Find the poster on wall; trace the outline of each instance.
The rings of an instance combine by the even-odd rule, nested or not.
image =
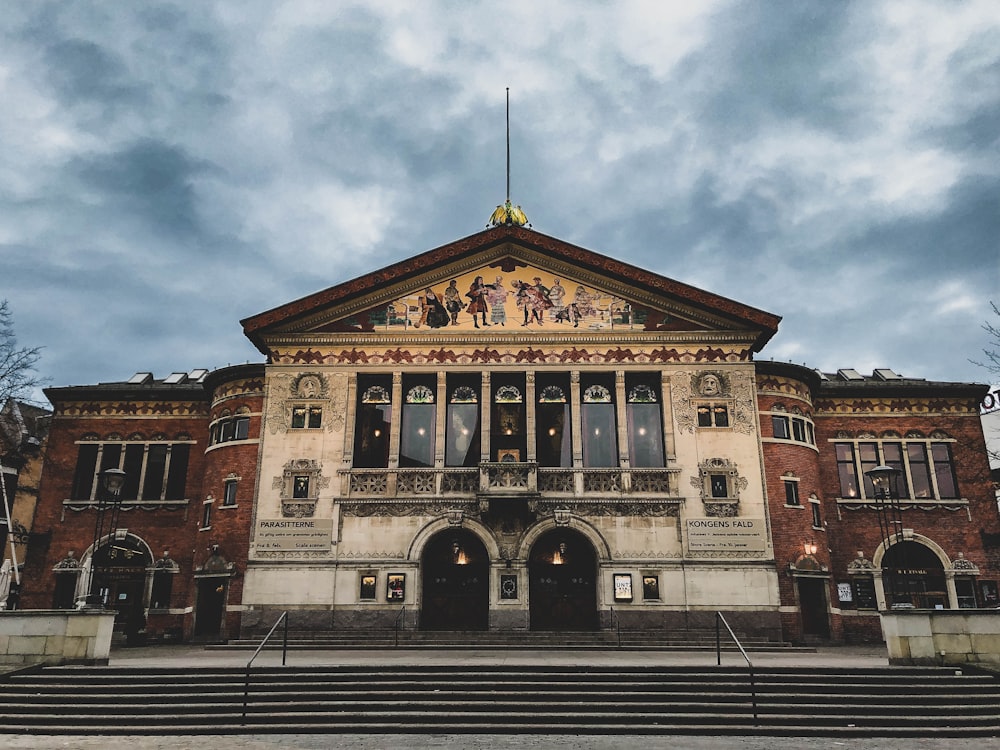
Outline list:
[[[659,591],[659,581],[658,576],[652,575],[647,575],[642,578],[643,586],[643,600],[659,600],[660,596]]]
[[[376,576],[372,574],[362,574],[360,581],[360,600],[374,600],[376,597]]]
[[[517,599],[517,576],[513,574],[501,574],[500,579],[500,598],[503,600],[513,600]]]
[[[392,601],[403,601],[405,598],[405,574],[401,573],[391,573],[387,579],[387,600]]]
[[[614,574],[614,600],[619,602],[622,601],[633,601],[632,578],[631,574]]]

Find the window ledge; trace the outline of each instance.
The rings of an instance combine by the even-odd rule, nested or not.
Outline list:
[[[915,508],[928,510],[938,508],[949,508],[956,509],[969,506],[968,498],[928,499],[901,498],[891,501],[892,506],[904,510]],[[888,506],[889,502],[879,502],[874,499],[862,498],[837,498],[838,505],[847,509],[868,509],[873,510]]]
[[[793,504],[785,503],[784,506],[786,508],[796,509],[800,509],[800,510],[805,508],[805,506],[801,504]]]

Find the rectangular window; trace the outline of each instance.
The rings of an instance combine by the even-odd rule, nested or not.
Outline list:
[[[955,586],[959,608],[977,608],[977,601],[975,587],[975,579],[967,576],[955,576]]]
[[[877,604],[873,577],[855,577],[852,581],[854,592],[854,600],[858,609],[877,609]]]
[[[859,498],[859,487],[855,459],[854,446],[849,443],[837,443],[835,446],[840,487],[840,496],[844,498]]]
[[[805,427],[805,422],[801,419],[793,418],[792,421],[793,435],[793,439],[800,442],[806,442]]]
[[[729,497],[728,486],[726,475],[714,474],[710,476],[710,492],[712,498],[725,498]]]
[[[952,461],[950,446],[946,443],[932,443],[931,452],[934,468],[934,473],[940,498],[955,498],[959,497]]]
[[[436,376],[413,376],[403,375],[403,399],[401,419],[399,465],[403,467],[433,467],[435,458],[436,414]]]
[[[905,467],[903,461],[903,448],[901,443],[888,442],[882,443],[883,463],[886,465],[899,471],[896,482],[896,487],[895,489],[897,498],[909,497],[909,490],[906,477]]]
[[[235,506],[237,503],[237,494],[238,480],[227,480],[224,484],[223,503],[222,501],[223,506]]]
[[[789,420],[787,416],[772,415],[772,421],[773,437],[781,439],[790,439],[789,424]]]
[[[226,442],[234,439],[235,431],[235,424],[233,420],[228,420],[228,419],[220,424],[220,442]]]
[[[308,408],[308,427],[313,429],[322,427],[322,408],[318,406],[312,406]]]
[[[142,468],[145,456],[145,447],[142,443],[126,444],[125,451],[125,459],[123,469],[126,474],[121,494],[122,500],[134,500],[138,498]]]
[[[811,502],[812,522],[813,528],[822,529],[823,527],[821,508],[819,502]]]
[[[930,472],[927,456],[926,445],[921,443],[908,443],[906,447],[914,498],[933,498],[933,493]]]
[[[205,502],[203,505],[203,509],[201,523],[201,529],[207,529],[211,527],[212,513],[212,502]]]
[[[815,438],[814,427],[811,422],[806,422],[807,438],[807,442],[812,445],[815,445]]]
[[[725,404],[701,404],[697,406],[697,419],[699,427],[713,427],[720,428],[729,426],[729,419],[728,406]]]
[[[72,499],[79,500],[89,500],[92,494],[96,473],[98,450],[99,446],[95,444],[84,444],[79,446],[78,456],[74,476],[72,492]]]
[[[626,413],[630,466],[634,468],[659,468],[665,465],[662,423],[662,409],[659,390],[658,375],[630,374],[626,375]]]
[[[879,458],[876,443],[867,443],[859,443],[857,447],[861,466],[861,473],[864,483],[865,497],[870,498],[875,498],[875,493],[874,488],[866,472],[878,466],[879,462]]]
[[[169,609],[172,591],[173,573],[166,570],[158,570],[153,574],[153,578],[150,597],[150,609]]]
[[[297,475],[293,477],[293,490],[292,495],[294,499],[305,499],[309,497],[309,475]]]
[[[581,411],[583,462],[585,467],[615,467],[619,466],[618,455],[616,412],[613,394],[614,382],[609,378],[598,378],[592,376],[585,381],[581,376]]]
[[[298,429],[305,428],[307,421],[307,410],[305,406],[292,407],[291,428]]]
[[[170,463],[166,487],[166,499],[184,499],[186,490],[186,479],[190,450],[190,446],[186,444],[173,444],[170,449]]]
[[[151,444],[148,448],[145,477],[142,493],[142,500],[157,500],[162,499],[164,488],[164,479],[166,467],[167,445],[163,444]]]
[[[358,394],[354,439],[354,454],[353,465],[357,468],[384,468],[388,466],[389,454],[389,442],[392,408],[392,383],[391,376],[373,376],[359,375],[357,380]],[[303,411],[302,420],[306,419]]]
[[[234,440],[244,440],[248,438],[249,433],[250,417],[240,417],[235,420],[235,433]]]
[[[800,504],[798,485],[798,481],[790,481],[786,480],[784,483],[786,505],[795,506],[799,506]]]

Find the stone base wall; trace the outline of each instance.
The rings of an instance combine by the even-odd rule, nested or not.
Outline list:
[[[882,612],[881,619],[891,665],[956,665],[976,664],[1000,668],[1000,610],[927,610]]]
[[[22,666],[38,664],[55,665],[73,664],[94,665],[108,664],[115,612],[98,611],[53,610],[18,610],[0,613],[0,664]]]

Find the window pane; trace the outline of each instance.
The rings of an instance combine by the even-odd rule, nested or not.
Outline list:
[[[536,451],[539,465],[550,467],[572,467],[570,424],[570,405],[562,403],[541,403],[537,405],[536,418]]]
[[[389,432],[391,413],[389,404],[384,405],[365,405],[359,408],[356,427],[356,437],[354,463],[356,467],[371,468],[385,468],[388,464]]]
[[[243,417],[236,420],[235,433],[235,440],[244,440],[248,438],[250,419],[247,417]]]
[[[797,506],[800,505],[798,491],[798,482],[786,481],[784,483],[785,488],[786,502],[787,505],[793,505]]]
[[[788,417],[782,416],[772,415],[772,421],[773,435],[775,438],[786,439],[790,438]]]
[[[615,408],[613,404],[605,403],[586,403],[581,405],[583,434],[583,461],[585,467],[618,467],[617,450],[618,452],[615,419]]]
[[[293,498],[298,499],[304,499],[309,497],[309,475],[298,475],[293,477]]]
[[[143,486],[142,499],[149,500],[157,500],[162,498],[167,446],[162,444],[150,445],[147,456],[145,480]]]
[[[836,443],[836,450],[837,461],[840,484],[840,495],[844,498],[855,498],[859,496],[858,489],[857,472],[854,457],[853,445],[848,443]]]
[[[793,419],[792,422],[794,440],[805,442],[805,424],[803,420],[799,419]]]
[[[728,409],[727,405],[713,405],[714,427],[729,427]]]
[[[896,480],[896,485],[895,489],[897,498],[909,497],[909,490],[902,455],[902,445],[899,443],[884,443],[882,446],[884,461],[886,465],[899,470],[899,474]]]
[[[628,428],[630,466],[636,468],[665,466],[661,422],[662,409],[658,403],[627,403],[626,409]]]
[[[698,427],[708,427],[712,426],[712,416],[710,407],[706,405],[701,405],[697,407]]]
[[[140,484],[142,465],[145,451],[144,444],[126,444],[125,455],[125,460],[123,468],[126,473],[121,495],[123,500],[133,500],[137,498]]]
[[[235,505],[237,501],[237,493],[238,481],[226,481],[224,487],[223,505],[230,506]]]
[[[306,423],[306,415],[307,411],[305,407],[293,407],[292,414],[291,427],[296,429],[305,427]]]
[[[190,449],[190,444],[174,444],[171,449],[171,459],[166,491],[166,498],[171,499],[184,499],[186,490],[186,478]]]
[[[78,457],[73,482],[72,499],[85,500],[90,498],[93,488],[96,470],[98,446],[94,444],[79,445]]]
[[[478,403],[449,403],[448,408],[448,422],[446,428],[446,453],[445,460],[447,466],[475,466],[479,463],[480,443],[480,427],[479,423],[480,407]]]
[[[234,440],[235,428],[234,420],[226,420],[221,424],[220,431],[220,441],[223,442]]]
[[[812,525],[816,528],[823,528],[821,509],[820,504],[812,501],[811,505],[812,519]]]
[[[871,498],[875,498],[875,491],[870,479],[865,473],[871,469],[875,468],[878,464],[877,444],[873,443],[858,443],[858,448],[864,484],[865,497]]]
[[[728,498],[728,487],[725,475],[710,475],[710,485],[711,497],[716,498]]]
[[[404,403],[402,412],[400,454],[400,467],[432,467],[434,463],[434,445],[436,405],[432,403]]]
[[[952,464],[949,445],[944,443],[936,443],[931,445],[934,470],[937,481],[938,491],[941,498],[955,498],[959,496]]]
[[[933,497],[930,474],[925,445],[920,443],[907,443],[907,454],[913,488],[913,498],[929,498]]]
[[[173,577],[172,573],[165,571],[158,571],[154,573],[150,598],[150,607],[154,609],[166,609],[170,607],[170,603]]]

